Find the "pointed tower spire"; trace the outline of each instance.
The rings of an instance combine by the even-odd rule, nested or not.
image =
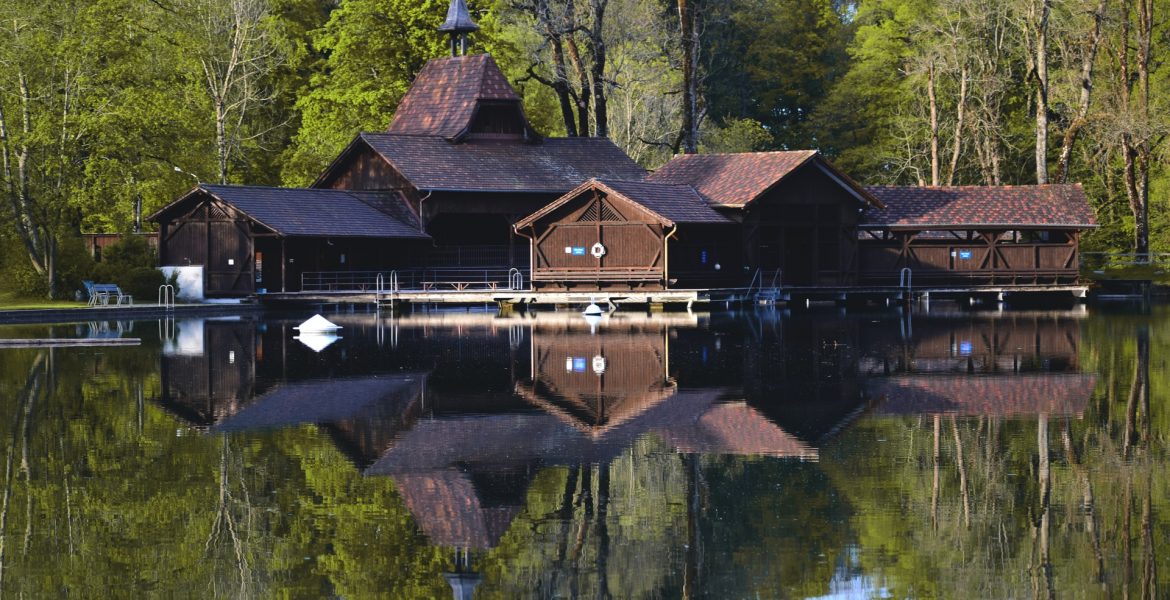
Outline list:
[[[439,27],[438,31],[446,33],[450,36],[451,56],[467,55],[468,47],[468,34],[479,29],[478,25],[472,20],[465,0],[451,0],[445,22]]]

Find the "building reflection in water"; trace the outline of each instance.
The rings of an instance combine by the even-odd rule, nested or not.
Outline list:
[[[162,357],[163,387],[158,402],[191,426],[222,433],[316,424],[365,475],[390,477],[421,531],[435,544],[453,549],[456,569],[446,577],[457,597],[468,597],[480,580],[472,565],[472,554],[496,547],[526,503],[533,479],[544,468],[566,466],[574,478],[590,476],[592,465],[608,465],[644,436],[654,436],[680,455],[746,455],[815,461],[819,445],[856,419],[899,415],[1081,415],[1096,379],[1079,371],[1080,323],[1074,318],[1045,316],[917,318],[913,324],[886,319],[846,318],[787,320],[772,312],[730,321],[682,315],[613,315],[595,331],[578,315],[557,313],[501,319],[482,314],[434,313],[390,319],[377,315],[330,315],[345,328],[343,338],[318,354],[291,341],[294,321],[186,320]],[[599,468],[594,507],[607,511],[608,468]]]

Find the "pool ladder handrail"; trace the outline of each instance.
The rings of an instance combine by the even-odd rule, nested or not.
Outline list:
[[[157,298],[158,300],[157,304],[165,310],[169,312],[175,310],[176,296],[176,291],[174,286],[170,284],[159,285]]]

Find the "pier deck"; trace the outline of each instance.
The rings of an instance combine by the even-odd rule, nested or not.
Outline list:
[[[828,301],[841,302],[883,300],[909,301],[933,298],[979,296],[994,296],[1001,300],[1008,295],[1063,295],[1079,298],[1086,296],[1089,287],[1081,285],[1014,286],[997,285],[993,286],[947,286],[914,288],[867,286],[685,289],[650,291],[599,291],[465,290],[404,290],[396,292],[345,291],[270,293],[259,296],[260,301],[268,305],[333,303],[354,304],[439,305],[473,305],[490,304],[518,306],[607,304],[611,307],[656,305],[685,307],[716,304],[783,304],[796,301],[802,303]]]

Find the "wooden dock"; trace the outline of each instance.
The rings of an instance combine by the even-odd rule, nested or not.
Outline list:
[[[49,339],[0,339],[0,348],[46,348],[69,347],[104,347],[127,346],[141,346],[141,338],[51,338]]]
[[[1088,287],[1080,285],[1036,285],[1014,286],[948,286],[915,288],[867,286],[747,288],[685,289],[649,291],[595,291],[467,290],[439,290],[385,292],[355,291],[270,293],[257,297],[267,306],[318,304],[374,304],[391,307],[417,305],[496,305],[505,309],[541,306],[576,307],[595,303],[612,310],[626,307],[673,308],[717,308],[748,305],[776,305],[807,306],[814,303],[865,304],[895,304],[947,298],[978,298],[1001,302],[1020,296],[1062,296],[1079,300],[1087,296]]]

